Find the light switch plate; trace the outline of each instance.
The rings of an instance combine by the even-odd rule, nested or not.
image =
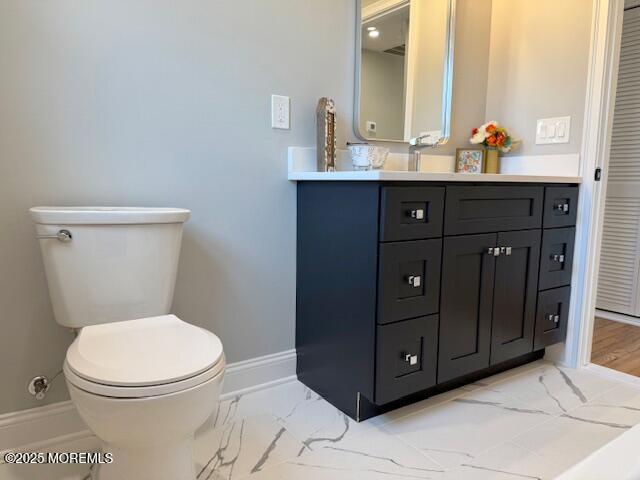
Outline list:
[[[536,144],[558,144],[569,143],[570,137],[571,116],[566,116],[564,117],[556,117],[537,120],[536,137]]]
[[[271,95],[272,128],[279,129],[290,129],[290,99],[288,96],[276,95]]]

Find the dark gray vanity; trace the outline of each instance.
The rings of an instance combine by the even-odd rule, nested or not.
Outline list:
[[[298,379],[351,417],[361,420],[541,357],[545,347],[565,340],[567,326],[578,192],[576,183],[538,183],[343,181],[299,181],[297,187],[297,319],[296,338]]]

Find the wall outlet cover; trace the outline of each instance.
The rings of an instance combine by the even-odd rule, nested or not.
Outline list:
[[[271,95],[271,102],[272,128],[277,129],[290,129],[290,99],[288,96],[276,95]]]
[[[537,120],[536,137],[536,144],[540,145],[547,144],[560,144],[569,143],[570,139],[571,116],[565,116],[563,117],[556,117]]]

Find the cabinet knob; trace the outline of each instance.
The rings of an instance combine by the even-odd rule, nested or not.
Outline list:
[[[501,252],[499,251],[501,251],[500,247],[490,247],[487,249],[487,253],[492,256],[496,257],[500,256]]]
[[[411,275],[407,277],[408,284],[415,288],[420,287],[421,285],[421,276],[417,275]]]
[[[568,213],[569,209],[569,205],[566,203],[562,203],[564,204],[557,204],[555,208],[560,212],[563,213]]]
[[[417,219],[420,220],[424,219],[424,209],[414,209],[410,211],[410,214],[411,218]]]
[[[505,254],[503,255],[510,256],[512,253],[512,247],[508,246],[510,247],[500,247],[500,254]]]
[[[418,362],[418,356],[416,355],[409,354],[405,354],[404,358],[405,362],[412,366],[417,364]]]
[[[548,320],[553,322],[556,324],[558,324],[560,320],[560,316],[557,314],[548,314],[547,317]]]
[[[551,258],[554,262],[563,263],[565,262],[565,255],[564,255],[555,254],[551,256]]]

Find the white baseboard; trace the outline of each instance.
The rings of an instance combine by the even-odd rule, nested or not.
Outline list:
[[[7,451],[45,451],[52,445],[71,442],[90,442],[93,436],[79,416],[72,401],[64,401],[46,406],[0,415],[0,462],[2,462],[3,453]],[[260,390],[296,379],[296,353],[293,349],[286,351],[230,364],[226,366],[222,400],[243,393]]]
[[[595,316],[604,319],[618,322],[632,325],[640,327],[640,318],[622,314],[614,312],[596,309]]]

